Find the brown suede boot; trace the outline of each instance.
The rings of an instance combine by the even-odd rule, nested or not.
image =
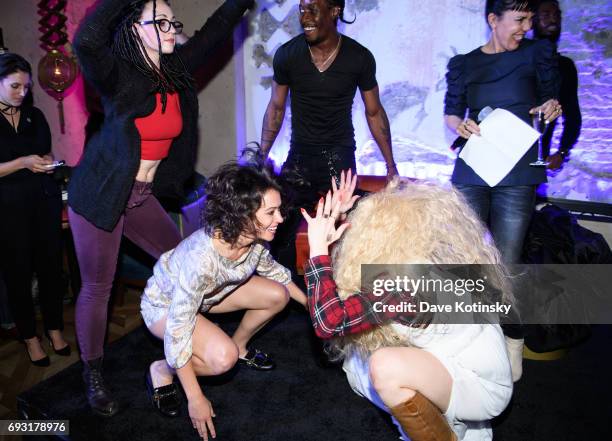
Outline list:
[[[411,441],[457,441],[457,437],[450,427],[441,412],[436,406],[420,393],[416,391],[416,395],[410,399],[394,407],[390,408],[391,413],[400,424],[406,434],[410,437]]]

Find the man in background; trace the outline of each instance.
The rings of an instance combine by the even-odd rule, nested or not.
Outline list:
[[[563,129],[557,150],[554,154],[549,154],[554,130],[558,120],[552,122],[543,137],[543,154],[547,156],[548,168],[552,170],[559,169],[568,156],[571,149],[578,139],[581,129],[582,119],[578,99],[578,79],[576,66],[570,58],[559,55],[559,67],[561,78],[559,101],[563,110]],[[562,15],[558,0],[543,0],[539,2],[534,21],[534,38],[539,39],[548,39],[558,45],[561,33]]]
[[[291,143],[288,157],[282,168],[281,176],[292,194],[293,208],[280,228],[272,249],[278,261],[291,269],[295,277],[295,234],[301,218],[297,208],[311,209],[316,201],[331,188],[331,178],[339,179],[341,170],[356,169],[354,128],[352,122],[352,107],[355,94],[358,88],[364,103],[366,118],[372,135],[379,147],[386,163],[388,179],[398,174],[393,156],[389,121],[380,100],[375,73],[376,67],[374,58],[369,50],[354,40],[338,32],[337,22],[352,23],[343,19],[345,0],[301,0],[299,6],[300,22],[304,32],[283,45],[276,52],[273,63],[274,73],[271,98],[264,116],[261,143],[263,158],[268,156],[284,120],[287,97],[291,94],[292,128]]]

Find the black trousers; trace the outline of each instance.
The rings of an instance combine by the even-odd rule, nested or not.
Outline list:
[[[61,219],[62,203],[59,189],[50,191],[48,185],[20,185],[11,186],[4,184],[0,190],[0,205],[2,213],[0,217],[0,261],[6,286],[10,310],[21,337],[27,339],[34,337],[36,333],[35,312],[31,289],[33,272],[37,275],[39,290],[39,301],[46,330],[63,329],[63,297],[61,275]]]
[[[311,147],[307,149],[291,147],[286,161],[283,165],[280,176],[280,180],[283,187],[283,200],[287,208],[284,222],[280,225],[275,238],[271,245],[273,255],[278,262],[291,270],[294,281],[300,282],[296,270],[296,255],[295,240],[298,227],[302,218],[300,207],[310,211],[321,196],[331,189],[331,177],[339,179],[341,171],[351,169],[355,174],[356,168],[354,149],[349,147]]]

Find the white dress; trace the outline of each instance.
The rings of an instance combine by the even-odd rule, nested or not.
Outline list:
[[[435,324],[423,329],[412,328],[399,324],[392,324],[398,334],[406,336],[407,345],[423,349],[434,355],[447,369],[453,381],[449,406],[444,415],[459,439],[463,441],[477,441],[492,440],[492,431],[489,420],[498,415],[505,409],[511,399],[513,387],[510,365],[502,331],[499,325],[486,324],[446,325]],[[350,385],[356,393],[366,398],[383,410],[390,412],[373,388],[369,375],[368,360],[363,360],[355,351],[345,359],[343,367]],[[397,421],[393,419],[405,440],[409,439],[402,431]]]

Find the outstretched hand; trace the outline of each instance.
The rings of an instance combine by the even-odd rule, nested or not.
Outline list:
[[[350,168],[346,173],[343,170],[340,175],[340,182],[338,186],[336,183],[336,179],[332,176],[332,207],[339,202],[340,206],[339,211],[340,215],[344,215],[353,207],[355,202],[360,196],[358,195],[353,195],[356,187],[357,179],[357,174],[353,175]]]
[[[349,223],[345,223],[336,228],[336,221],[340,215],[341,203],[339,200],[332,204],[332,197],[329,191],[324,200],[322,197],[318,204],[315,217],[311,217],[302,207],[301,212],[308,224],[308,238],[311,258],[320,255],[327,255],[329,252],[329,246],[340,238],[344,232],[349,227]]]

